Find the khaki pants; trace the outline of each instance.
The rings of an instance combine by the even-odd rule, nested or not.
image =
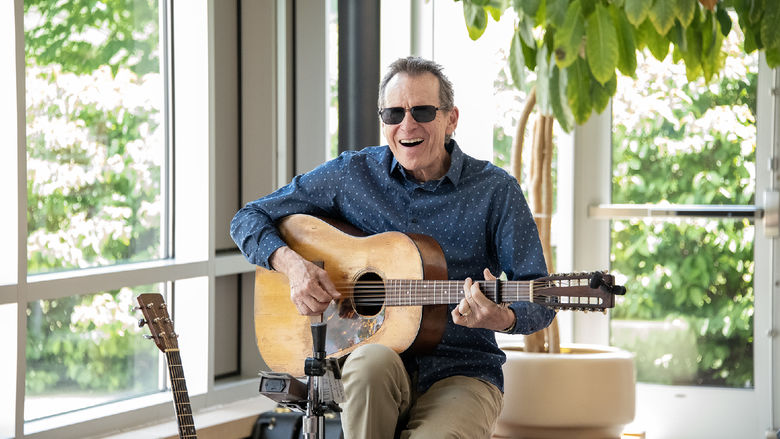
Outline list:
[[[346,439],[378,439],[398,437],[405,439],[465,438],[472,439],[489,438],[503,403],[502,393],[493,385],[475,378],[460,376],[448,377],[437,382],[422,394],[417,394],[398,354],[383,345],[364,345],[352,352],[344,365],[342,375],[347,401],[343,403],[342,424]]]

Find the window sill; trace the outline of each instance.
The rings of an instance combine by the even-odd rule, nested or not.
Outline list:
[[[195,412],[194,419],[199,439],[217,439],[246,437],[250,435],[256,419],[260,413],[273,409],[277,403],[263,396],[259,396]],[[177,423],[172,419],[169,421],[144,427],[120,432],[98,437],[109,439],[135,439],[139,437],[173,439],[178,439]]]

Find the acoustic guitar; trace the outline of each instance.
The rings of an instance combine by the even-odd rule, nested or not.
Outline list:
[[[447,320],[447,304],[456,304],[464,297],[462,280],[447,280],[447,270],[443,251],[433,238],[424,235],[387,232],[365,236],[352,226],[332,220],[298,214],[283,218],[278,225],[282,238],[291,249],[323,268],[342,294],[342,298],[331,303],[321,317],[327,324],[326,354],[340,358],[363,344],[376,343],[385,345],[400,353],[406,351],[427,352],[440,342]],[[256,267],[254,317],[257,346],[264,360],[273,371],[289,373],[294,376],[303,376],[305,359],[311,355],[312,345],[309,317],[300,315],[290,299],[290,288],[287,277],[283,273]],[[479,281],[481,291],[496,303],[529,301],[560,310],[605,311],[614,306],[614,294],[624,294],[625,288],[613,285],[613,275],[598,272],[553,275],[531,281]]]
[[[197,438],[192,412],[177,341],[178,335],[174,332],[173,323],[169,316],[166,305],[161,294],[155,293],[147,293],[137,296],[139,308],[145,317],[139,321],[139,326],[148,325],[151,334],[149,338],[153,339],[158,348],[165,354],[166,358],[177,421],[179,438]]]

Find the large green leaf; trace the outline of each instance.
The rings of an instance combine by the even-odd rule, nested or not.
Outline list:
[[[525,59],[525,63],[526,67],[529,71],[536,71],[536,56],[537,51],[536,44],[530,47],[525,44],[521,38],[522,49],[523,55]]]
[[[765,8],[765,0],[752,0],[751,5],[749,11],[748,17],[752,25],[753,24],[757,24],[761,21]],[[776,3],[776,0],[769,0],[770,5],[771,7],[771,3]]]
[[[507,9],[508,5],[508,0],[491,0],[484,6],[485,10],[489,13],[494,20],[498,22],[503,14],[503,12]]]
[[[666,37],[659,34],[649,19],[643,22],[640,26],[637,34],[657,60],[663,60],[666,56],[668,54],[670,41]]]
[[[566,87],[566,96],[575,119],[578,124],[582,124],[586,122],[592,111],[592,103],[589,90],[591,83],[591,75],[587,63],[584,59],[578,58],[574,63],[567,68],[568,78],[568,83]]]
[[[517,11],[519,16],[521,12],[525,15],[529,17],[534,17],[536,14],[542,0],[512,0],[512,4],[513,8]]]
[[[630,23],[637,27],[646,19],[652,4],[652,0],[625,0],[625,13]]]
[[[516,29],[525,45],[529,47],[536,47],[536,42],[533,35],[533,19],[525,15],[520,16],[517,24]]]
[[[524,90],[525,86],[525,63],[521,38],[518,31],[515,31],[512,38],[510,49],[509,59],[508,59],[511,77],[515,87],[519,90]]]
[[[598,3],[593,13],[587,20],[586,25],[586,57],[591,71],[596,79],[603,85],[614,76],[618,61],[619,54],[618,50],[617,33],[614,24],[606,7]]]
[[[764,14],[760,28],[761,40],[765,48],[780,48],[780,2],[776,1],[772,1],[766,2]]]
[[[684,28],[687,28],[691,23],[694,18],[698,3],[697,0],[678,0],[678,17],[677,17]]]
[[[568,7],[568,0],[547,0],[545,15],[546,23],[557,29],[562,28]]]
[[[672,27],[675,19],[679,13],[678,5],[677,4],[678,0],[655,0],[655,4],[650,8],[648,16],[650,20],[653,24],[657,32],[661,35],[666,35]]]
[[[723,63],[724,59],[720,51],[724,37],[720,29],[720,25],[713,12],[707,11],[705,15],[705,19],[702,25],[702,57],[701,62],[702,70],[705,81],[709,81],[716,75]]]
[[[577,59],[582,41],[585,31],[585,24],[580,0],[574,0],[569,6],[566,12],[563,27],[554,35],[554,46],[556,62],[559,68],[565,68],[571,65]]]
[[[626,16],[623,11],[616,7],[610,6],[609,10],[617,31],[618,50],[619,54],[617,67],[624,75],[634,77],[637,66],[636,57],[635,29],[628,21]]]
[[[591,81],[590,88],[590,93],[593,109],[598,113],[602,113],[608,104],[611,98],[615,94],[617,85],[617,78],[614,74],[613,77],[603,85],[595,81]]]
[[[469,36],[472,40],[476,40],[480,38],[484,32],[487,26],[487,13],[483,7],[464,0],[463,5],[464,15]]]
[[[554,117],[565,132],[570,132],[574,126],[574,116],[569,105],[566,97],[567,75],[567,70],[561,70],[556,65],[552,65],[552,71],[550,81],[550,101]]]
[[[718,5],[716,12],[716,17],[719,23],[722,35],[727,37],[733,25],[731,18],[725,8]]]
[[[766,48],[766,61],[769,67],[773,68],[780,67],[780,47]]]
[[[695,25],[690,25],[685,31],[686,44],[685,49],[681,51],[686,68],[686,76],[689,81],[695,80],[701,73],[702,41],[702,36],[700,28]]]
[[[549,62],[548,49],[546,45],[542,45],[537,52],[537,65],[536,72],[537,76],[536,85],[536,92],[537,108],[542,115],[548,115],[552,113],[550,102],[550,86],[551,68],[552,64]]]

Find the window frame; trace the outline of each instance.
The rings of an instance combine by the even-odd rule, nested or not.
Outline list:
[[[163,238],[169,258],[158,260],[34,275],[27,275],[26,167],[23,0],[14,0],[0,5],[4,36],[0,45],[0,53],[15,61],[0,68],[2,95],[16,97],[0,104],[3,143],[15,144],[17,148],[3,148],[0,181],[7,189],[0,196],[4,206],[17,206],[12,227],[4,227],[0,234],[3,267],[0,273],[0,328],[14,346],[1,367],[0,436],[26,438],[93,436],[174,418],[170,393],[164,392],[123,400],[27,422],[24,418],[26,363],[27,303],[151,283],[171,283],[175,292],[171,311],[175,319],[192,406],[195,413],[206,408],[258,396],[256,372],[264,366],[258,355],[242,355],[239,375],[217,381],[214,377],[214,337],[216,324],[228,325],[241,339],[241,350],[257,350],[254,342],[252,304],[254,266],[248,263],[238,251],[216,252],[215,245],[216,174],[214,165],[218,151],[214,125],[220,116],[215,113],[215,81],[231,79],[216,78],[214,60],[215,0],[205,0],[178,4],[175,12],[171,0],[164,1],[170,12],[171,41],[177,42],[169,63],[170,71],[166,85],[170,94],[169,130],[168,169],[162,173],[169,189],[163,221],[168,223],[170,235]],[[277,17],[277,7],[285,2],[277,1],[246,9],[242,19],[265,24],[254,28],[262,32],[258,37],[265,41],[277,41],[279,46],[251,55],[268,67],[256,73],[269,80],[248,87],[269,107],[267,93],[274,93],[276,85],[275,63],[268,63],[279,51],[286,52],[288,37],[277,35],[276,19],[284,18],[285,9]],[[243,274],[240,280],[240,302],[243,327],[235,330],[235,322],[215,322],[215,277]],[[242,180],[242,193],[249,194],[274,186],[273,175]],[[243,164],[250,158],[263,156],[276,148],[276,135],[271,143],[258,145],[253,152],[243,151]],[[276,132],[275,120],[266,132]]]
[[[754,253],[755,268],[754,289],[755,293],[754,314],[754,389],[708,388],[693,386],[671,386],[637,383],[637,411],[652,410],[652,418],[666,425],[665,431],[694,437],[738,436],[748,431],[757,437],[776,432],[780,422],[780,383],[775,365],[780,364],[780,337],[768,334],[780,321],[780,312],[772,309],[772,298],[779,288],[780,258],[775,257],[780,249],[780,240],[765,238],[762,221],[757,220]],[[611,103],[602,114],[593,114],[586,124],[575,127],[574,168],[574,247],[574,266],[578,269],[589,270],[609,266],[610,244],[610,220],[602,215],[591,215],[592,207],[611,205]],[[756,209],[763,208],[762,191],[778,188],[776,172],[765,166],[780,154],[780,123],[777,119],[780,97],[777,91],[780,84],[780,69],[770,70],[762,53],[759,58],[757,121],[756,180]],[[609,320],[606,316],[577,314],[574,318],[574,341],[580,343],[609,344]],[[727,425],[712,420],[728,420]]]

